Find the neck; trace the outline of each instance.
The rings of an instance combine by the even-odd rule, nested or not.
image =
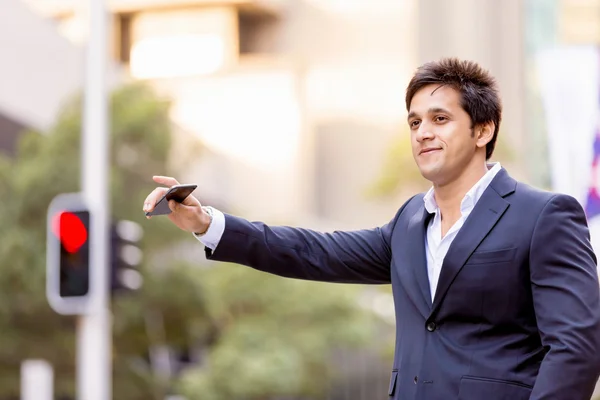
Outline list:
[[[462,200],[466,194],[488,171],[486,161],[482,162],[477,162],[468,168],[464,170],[462,174],[452,181],[442,184],[433,184],[435,199],[441,212],[442,216],[446,215],[452,218],[452,214],[460,215],[460,207]]]

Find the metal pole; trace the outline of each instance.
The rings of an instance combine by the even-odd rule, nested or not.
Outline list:
[[[82,400],[109,400],[112,396],[111,318],[108,298],[108,263],[109,215],[108,176],[109,160],[108,101],[106,79],[108,60],[107,35],[107,11],[104,0],[89,0],[89,23],[90,27],[87,50],[82,143],[82,188],[83,196],[91,212],[91,250],[90,259],[91,305],[88,313],[80,317],[77,327],[77,399]]]

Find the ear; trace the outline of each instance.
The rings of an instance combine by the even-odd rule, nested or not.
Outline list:
[[[485,148],[488,143],[492,140],[494,133],[495,128],[495,124],[491,121],[484,124],[477,125],[475,128],[476,145],[480,148]]]

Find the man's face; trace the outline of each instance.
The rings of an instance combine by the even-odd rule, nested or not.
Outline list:
[[[413,156],[422,175],[428,180],[437,185],[444,185],[458,178],[473,161],[478,145],[477,135],[474,135],[471,126],[471,119],[462,107],[460,93],[451,87],[433,84],[424,87],[415,94],[410,104],[408,122],[411,132],[411,140]]]

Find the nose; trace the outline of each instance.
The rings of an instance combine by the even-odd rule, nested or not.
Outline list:
[[[419,143],[420,143],[426,140],[430,140],[434,138],[434,135],[431,130],[429,126],[425,124],[421,124],[418,129],[416,133],[416,138]]]

